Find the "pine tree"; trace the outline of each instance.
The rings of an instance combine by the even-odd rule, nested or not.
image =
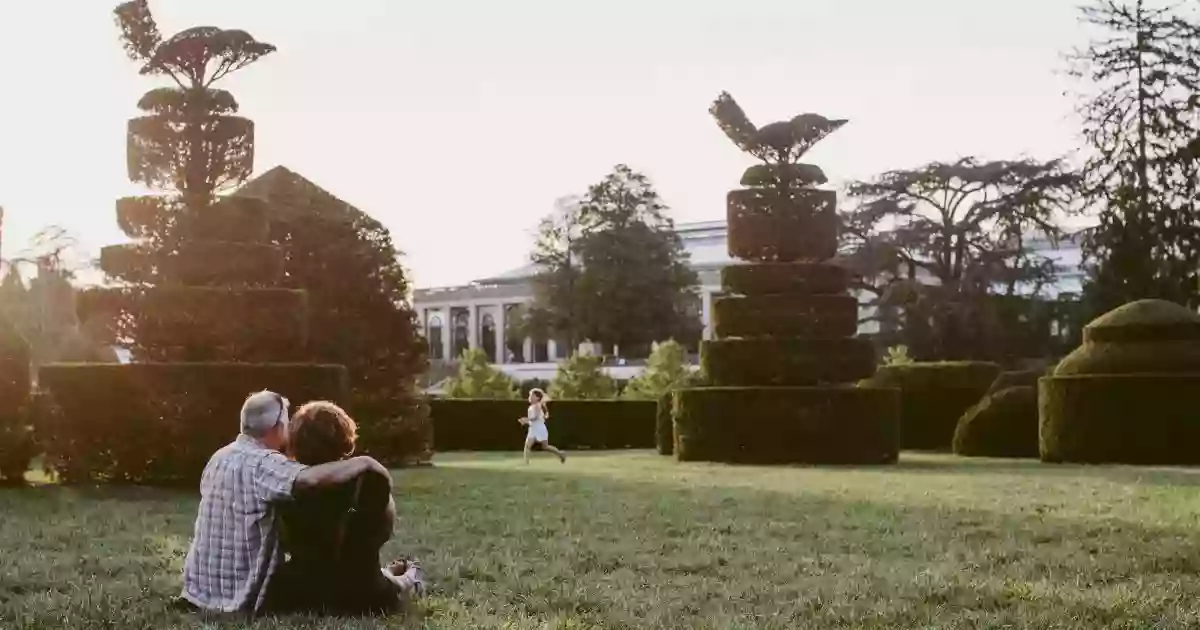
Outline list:
[[[1073,53],[1071,73],[1085,84],[1080,107],[1084,134],[1093,152],[1085,167],[1087,199],[1099,207],[1099,224],[1088,232],[1083,246],[1089,274],[1086,296],[1093,312],[1101,312],[1135,299],[1157,297],[1195,306],[1200,305],[1200,209],[1197,205],[1197,141],[1200,137],[1200,53],[1200,26],[1168,8],[1155,7],[1145,0],[1130,2],[1102,0],[1082,9],[1082,22],[1101,31],[1087,48]]]

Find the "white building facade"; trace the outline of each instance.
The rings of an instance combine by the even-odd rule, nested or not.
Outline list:
[[[516,378],[549,378],[557,361],[568,356],[570,351],[553,340],[542,342],[527,338],[516,344],[505,332],[534,301],[532,280],[537,269],[532,264],[492,277],[478,280],[464,286],[417,289],[414,294],[414,306],[430,348],[430,357],[435,360],[450,360],[469,348],[482,348],[495,365]],[[676,225],[676,229],[689,256],[689,263],[699,278],[700,316],[705,340],[712,336],[712,301],[721,295],[720,271],[724,266],[739,263],[728,255],[726,221],[708,221]],[[1029,245],[1055,262],[1058,274],[1055,285],[1046,289],[1047,294],[1079,293],[1083,277],[1079,247],[1067,241],[1054,246],[1050,242],[1033,240]],[[634,375],[640,368],[614,366],[608,369],[614,377],[623,378]],[[874,322],[860,326],[860,333],[877,333]]]

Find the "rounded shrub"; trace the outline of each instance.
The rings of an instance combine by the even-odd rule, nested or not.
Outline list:
[[[1017,371],[1006,371],[1001,373],[995,380],[989,389],[989,394],[1016,387],[1027,387],[1036,388],[1039,380],[1045,373],[1038,370],[1021,370]]]
[[[1040,455],[1043,461],[1057,462],[1177,465],[1200,464],[1197,444],[1200,439],[1200,410],[1191,398],[1200,381],[1200,316],[1183,306],[1160,300],[1144,300],[1127,304],[1100,317],[1084,327],[1084,343],[1059,363],[1053,375],[1040,381],[1039,402]]]
[[[873,377],[866,384],[868,388],[877,387],[898,388],[901,393],[901,446],[906,449],[927,450],[945,450],[951,447],[958,421],[967,410],[981,401],[1000,374],[1000,365],[988,362],[914,362],[880,367]]]
[[[965,413],[959,421],[953,437],[953,452],[958,455],[976,457],[1035,458],[1039,456],[1037,390],[1035,386],[1021,385],[1006,388],[990,393],[980,402]]]

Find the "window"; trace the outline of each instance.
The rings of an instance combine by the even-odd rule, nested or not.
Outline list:
[[[428,320],[426,334],[429,346],[429,355],[431,359],[440,360],[444,360],[443,335],[443,326],[441,318],[437,315],[431,315]]]
[[[488,358],[490,363],[499,363],[498,358],[496,355],[496,349],[497,331],[494,318],[491,314],[484,314],[481,319],[481,345]]]
[[[456,309],[452,316],[453,324],[453,346],[452,351],[454,360],[460,358],[469,348],[469,338],[470,318],[466,309]]]

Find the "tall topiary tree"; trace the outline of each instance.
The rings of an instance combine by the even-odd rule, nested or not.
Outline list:
[[[729,253],[752,263],[727,266],[722,271],[722,285],[728,295],[714,302],[715,339],[702,343],[701,369],[712,386],[679,391],[675,409],[675,455],[682,460],[781,462],[882,463],[897,459],[899,400],[895,389],[858,389],[849,384],[874,374],[876,356],[869,340],[856,338],[857,300],[847,293],[849,279],[846,270],[828,262],[837,253],[836,193],[817,188],[827,180],[819,167],[799,161],[811,147],[847,122],[809,113],[757,129],[730,95],[723,92],[709,110],[735,145],[762,161],[742,174],[742,188],[728,193]]]
[[[169,78],[175,86],[150,90],[137,105],[147,114],[130,121],[128,132],[128,171],[130,179],[164,194],[121,199],[117,204],[118,223],[134,243],[104,248],[100,266],[119,287],[85,293],[79,306],[83,320],[101,316],[116,322],[116,337],[132,348],[136,366],[49,365],[39,373],[61,411],[44,423],[50,461],[67,480],[95,478],[129,481],[176,481],[197,477],[211,452],[227,441],[244,394],[269,387],[297,402],[318,398],[341,399],[345,385],[344,367],[306,364],[307,300],[303,290],[280,288],[284,254],[269,243],[268,208],[260,199],[221,197],[217,193],[245,181],[253,166],[253,124],[233,114],[239,107],[231,94],[212,85],[275,50],[242,31],[200,26],[163,39],[145,1],[137,0],[117,6],[116,16],[129,57],[142,63],[142,74]]]

